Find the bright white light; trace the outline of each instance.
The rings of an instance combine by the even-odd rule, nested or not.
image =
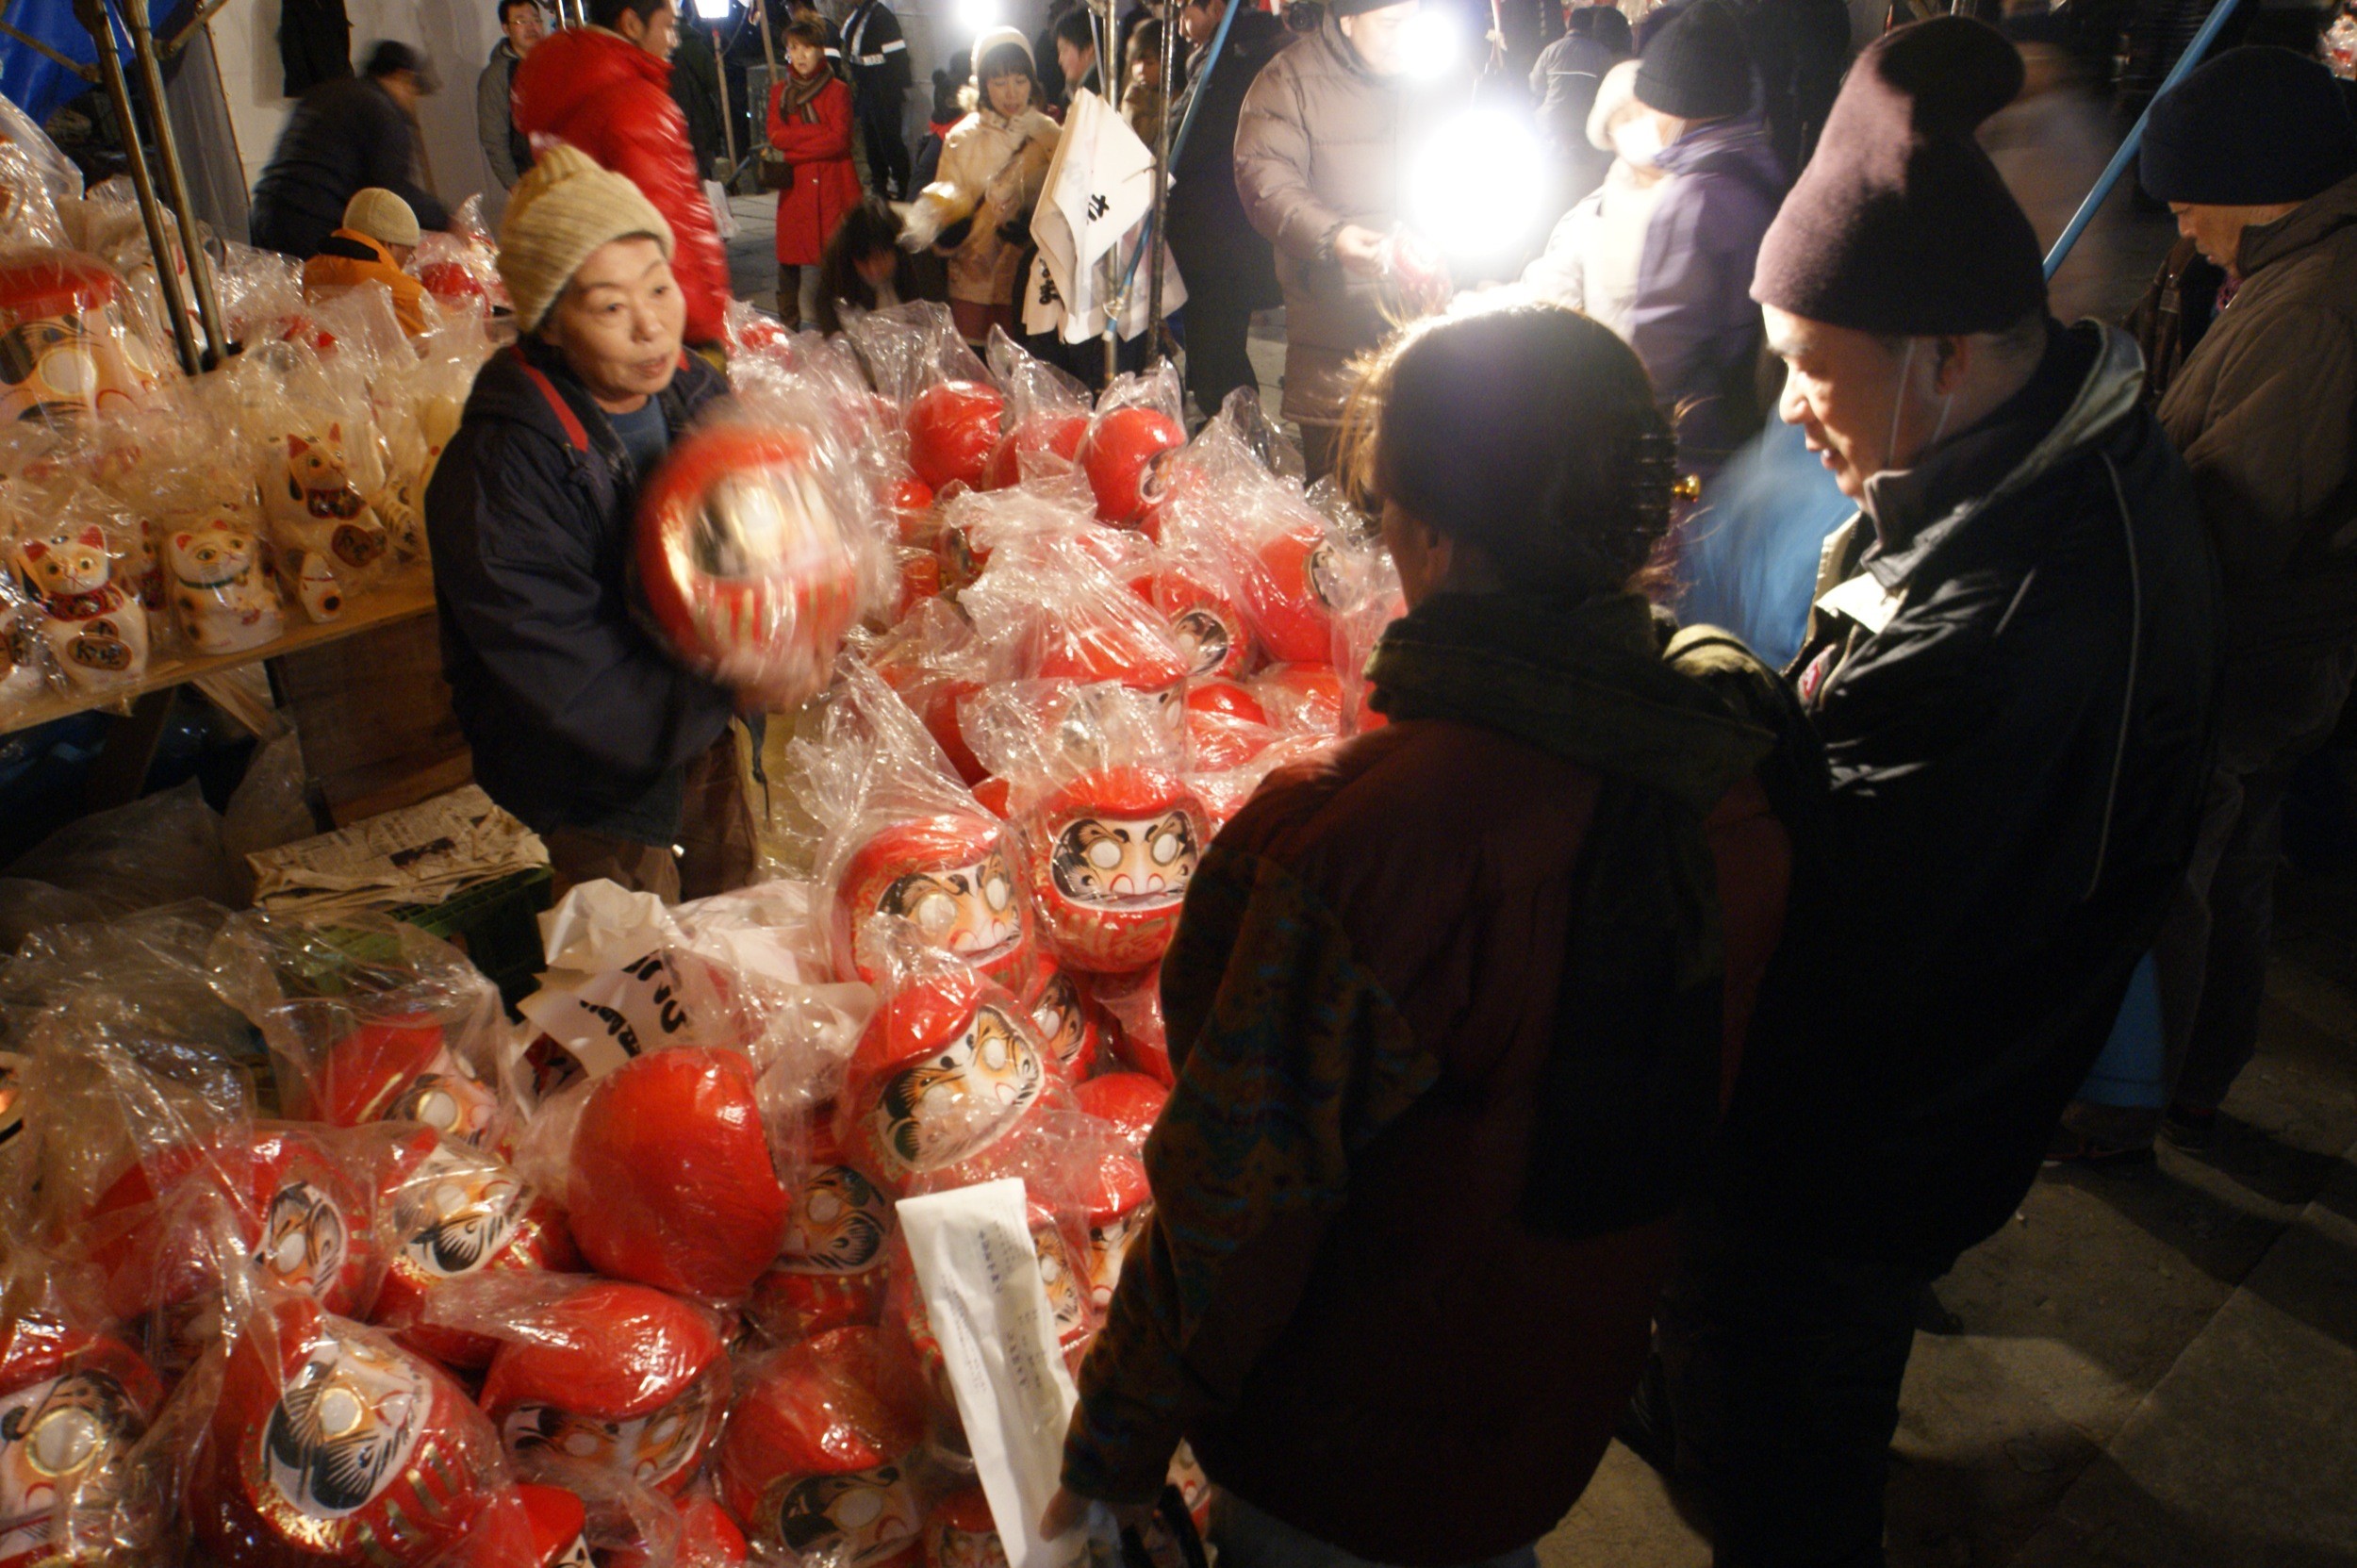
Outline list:
[[[976,36],[999,24],[1000,9],[997,0],[958,0],[956,13],[961,28],[966,33]]]
[[[1442,124],[1414,156],[1409,168],[1409,217],[1415,228],[1455,259],[1492,260],[1527,238],[1537,216],[1536,206],[1547,184],[1543,148],[1530,127],[1517,117],[1496,108],[1475,108]]]
[[[707,25],[717,25],[725,23],[730,17],[734,0],[693,0],[694,11],[697,18]]]
[[[1408,74],[1417,76],[1439,76],[1456,67],[1463,43],[1461,31],[1455,17],[1440,6],[1428,3],[1418,6],[1415,13],[1404,23],[1400,42]]]

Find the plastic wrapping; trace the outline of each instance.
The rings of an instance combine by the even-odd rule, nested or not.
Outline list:
[[[1285,734],[1327,737],[1342,734],[1346,700],[1342,675],[1331,663],[1318,661],[1271,665],[1249,682],[1249,688],[1268,715],[1271,725]]]
[[[1109,1023],[1109,1041],[1112,1053],[1128,1070],[1145,1075],[1167,1088],[1175,1083],[1162,1015],[1158,970],[1149,967],[1120,974],[1101,974],[1089,977],[1085,994]]]
[[[988,648],[995,668],[1018,680],[1047,680],[1087,684],[1113,681],[1169,704],[1171,726],[1176,727],[1178,688],[1189,674],[1190,659],[1174,645],[1160,616],[1126,586],[1123,573],[1111,569],[1090,549],[1074,549],[1055,534],[1025,532],[998,543],[983,574],[961,598]],[[1128,545],[1084,536],[1117,556],[1133,554]],[[1133,557],[1125,567],[1144,564]]]
[[[192,1479],[189,1505],[198,1545],[220,1568],[292,1568],[299,1564],[428,1564],[462,1549],[488,1506],[506,1493],[507,1473],[491,1423],[448,1375],[372,1330],[330,1314],[305,1297],[264,1296],[230,1339],[219,1393]]]
[[[1150,1076],[1132,1072],[1103,1073],[1080,1084],[1074,1092],[1080,1110],[1113,1126],[1129,1144],[1133,1153],[1142,1153],[1146,1142],[1167,1101],[1170,1090]]]
[[[120,274],[99,258],[76,250],[29,250],[0,256],[0,421],[102,418],[144,405],[175,372],[125,310],[126,291]]]
[[[851,1058],[835,1114],[834,1133],[846,1158],[882,1190],[898,1197],[917,1178],[972,1158],[1012,1131],[1041,1095],[1050,1073],[1021,1001],[978,971],[905,936],[897,943],[876,943],[889,962],[880,976],[881,1001]]]
[[[1183,778],[1183,741],[1161,702],[1112,685],[1063,687],[1033,683],[994,689],[979,700],[971,726],[982,738],[983,757],[1011,781],[1010,799],[1039,926],[1060,966],[1085,973],[1125,973],[1157,963],[1174,933],[1184,893],[1212,830],[1201,802]]]
[[[70,1243],[99,1274],[108,1309],[122,1320],[143,1322],[150,1359],[168,1374],[186,1368],[223,1327],[224,1303],[242,1286],[242,1265],[251,1265],[256,1286],[314,1303],[338,1316],[364,1314],[374,1301],[384,1263],[376,1242],[374,1164],[384,1147],[311,1125],[264,1122],[245,1131],[165,1147],[125,1170],[71,1228]]]
[[[927,388],[955,382],[987,387],[988,372],[958,332],[947,305],[931,302],[914,302],[864,314],[845,322],[844,331],[878,393],[897,407],[908,411]],[[925,465],[918,463],[919,477],[926,477]],[[990,454],[986,445],[980,454],[985,460]],[[927,478],[937,488],[943,483]]]
[[[503,1163],[422,1127],[401,1141],[388,1166],[394,1180],[380,1196],[379,1208],[390,1229],[386,1246],[387,1269],[371,1318],[406,1346],[453,1370],[477,1371],[488,1365],[498,1345],[491,1338],[426,1322],[435,1295],[453,1281],[486,1272],[570,1272],[580,1265],[561,1207]]]
[[[234,917],[215,943],[210,960],[215,988],[259,1028],[277,1065],[282,1106],[288,1114],[349,1127],[378,1121],[422,1121],[457,1141],[493,1149],[509,1133],[510,1111],[499,1087],[508,1032],[496,988],[455,949],[412,926],[365,913],[319,917],[255,912]]]
[[[1124,375],[1106,390],[1078,455],[1094,493],[1098,520],[1119,526],[1135,526],[1143,520],[1152,490],[1152,471],[1166,453],[1184,446],[1183,400],[1175,369],[1166,363],[1143,375]]]
[[[658,1051],[628,1062],[589,1087],[570,1149],[568,1188],[574,1237],[583,1256],[600,1272],[714,1302],[740,1302],[777,1256],[788,1214],[789,1196],[778,1176],[755,1088],[753,1065],[742,1054],[723,1048],[689,1048]]]
[[[877,1323],[886,1284],[884,1265],[894,1225],[892,1201],[843,1157],[831,1131],[821,1125],[807,1142],[808,1162],[794,1194],[785,1234],[773,1265],[757,1282],[745,1309],[748,1319],[772,1343],[782,1345],[839,1328]]]
[[[125,573],[119,553],[127,548],[97,522],[69,523],[57,531],[20,538],[13,550],[13,564],[30,602],[18,618],[18,625],[73,689],[96,690],[137,683],[146,672],[150,655],[150,622],[138,596],[137,572]]]
[[[1077,1083],[1087,1078],[1096,1065],[1099,1043],[1099,1027],[1095,1010],[1087,1003],[1072,977],[1043,957],[1020,998],[1038,1036],[1048,1069],[1068,1083]]]
[[[165,1390],[159,1378],[133,1346],[111,1333],[93,1301],[74,1298],[48,1258],[17,1250],[0,1265],[0,1568],[29,1568],[68,1560],[75,1518],[112,1511],[128,1487],[128,1453],[163,1407]]]
[[[727,1410],[730,1362],[717,1320],[706,1311],[654,1289],[611,1280],[544,1275],[475,1279],[444,1293],[429,1319],[501,1340],[483,1384],[482,1407],[520,1465],[542,1454],[676,1495],[684,1491],[718,1439]]]
[[[1085,389],[1069,375],[1034,358],[994,326],[989,345],[992,375],[1007,391],[1007,427],[993,452],[981,488],[996,490],[1035,479],[1068,474],[1074,468],[1090,422],[1090,403]]]
[[[816,864],[820,882],[832,889],[833,942],[839,974],[874,980],[877,958],[857,951],[856,938],[880,915],[903,920],[926,941],[1007,984],[1018,983],[1032,966],[1030,919],[998,821],[978,806],[914,713],[875,671],[857,660],[849,662],[816,734],[796,742],[789,754],[803,777],[806,801],[824,831]]]
[[[910,459],[917,477],[938,493],[953,483],[981,488],[997,445],[1005,400],[995,388],[977,381],[950,381],[935,384],[917,394],[909,406],[906,417]]]
[[[944,602],[920,604],[891,632],[880,637],[858,639],[864,660],[916,714],[961,780],[971,787],[988,773],[964,739],[958,704],[984,688],[991,679],[988,653],[968,620]]]
[[[925,1568],[1007,1568],[1007,1557],[984,1495],[978,1486],[958,1491],[937,1503],[925,1520],[922,1538]]]
[[[922,1406],[914,1379],[884,1337],[872,1329],[852,1327],[823,1333],[745,1367],[717,1464],[722,1500],[760,1549],[787,1553],[804,1568],[865,1568],[886,1560],[915,1543],[930,1497],[918,1450],[924,1435]]]
[[[773,709],[795,706],[824,686],[844,633],[859,616],[860,589],[854,520],[847,513],[846,493],[808,438],[793,430],[724,421],[704,426],[677,444],[638,500],[635,564],[652,621],[682,660],[717,682],[753,693]]]

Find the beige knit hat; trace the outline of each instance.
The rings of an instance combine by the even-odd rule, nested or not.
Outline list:
[[[420,225],[411,206],[399,194],[382,188],[370,187],[358,190],[350,200],[342,215],[341,227],[365,235],[384,245],[418,246],[420,239]]]
[[[512,190],[500,235],[499,272],[514,302],[520,330],[535,332],[582,265],[602,245],[638,234],[654,238],[668,260],[674,255],[674,233],[666,219],[627,177],[602,168],[587,154],[564,143],[536,153],[536,162]]]

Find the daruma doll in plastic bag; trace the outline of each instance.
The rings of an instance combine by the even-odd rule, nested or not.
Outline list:
[[[915,1544],[927,1502],[908,1461],[924,1435],[920,1395],[908,1370],[893,1362],[891,1347],[875,1329],[848,1327],[789,1347],[749,1372],[733,1411],[718,1464],[722,1500],[756,1544],[828,1568],[868,1568]]]
[[[59,1513],[104,1508],[122,1486],[122,1454],[140,1437],[163,1402],[163,1385],[136,1351],[121,1341],[43,1311],[13,1314],[0,1331],[0,1568],[32,1568],[72,1560],[58,1538]]]
[[[1033,902],[1056,954],[1072,968],[1096,973],[1130,971],[1159,961],[1176,928],[1184,895],[1211,832],[1199,801],[1178,773],[1152,765],[1091,768],[1047,794],[1021,816]]]
[[[124,313],[123,282],[110,268],[94,256],[69,250],[31,250],[0,258],[0,422],[33,417],[108,416],[142,406],[169,371]]]
[[[482,1402],[508,1450],[521,1459],[537,1452],[675,1494],[684,1490],[719,1434],[727,1405],[729,1377],[727,1352],[713,1316],[691,1304],[646,1287],[605,1281],[552,1278],[549,1296],[519,1309],[484,1381]]]
[[[809,1150],[809,1166],[799,1189],[775,1265],[758,1281],[745,1310],[748,1318],[773,1342],[781,1345],[842,1327],[876,1323],[882,1306],[886,1247],[895,1224],[892,1201],[843,1158],[831,1130],[822,1125],[815,1131]]]
[[[1026,1012],[1014,996],[972,969],[926,952],[902,979],[886,981],[884,997],[852,1055],[836,1112],[835,1132],[847,1158],[889,1193],[900,1194],[913,1178],[973,1157],[1011,1131],[1043,1093],[1050,1074]]]
[[[433,1293],[446,1282],[487,1270],[501,1272],[571,1271],[579,1263],[560,1207],[504,1164],[446,1140],[430,1128],[418,1131],[392,1152],[393,1180],[379,1207],[391,1220],[387,1274],[371,1316],[403,1343],[447,1366],[476,1371],[488,1364],[498,1345],[487,1337],[423,1322]]]
[[[982,813],[936,814],[886,825],[869,836],[846,865],[837,887],[838,941],[842,951],[853,953],[855,933],[878,915],[909,921],[927,941],[1003,983],[1014,983],[1032,966],[1029,913],[1022,900],[1011,857],[1001,841],[1004,825]],[[858,962],[862,978],[873,979],[873,965]]]
[[[825,481],[810,441],[789,430],[719,423],[681,440],[641,494],[635,560],[651,619],[684,662],[717,683],[755,692],[778,707],[797,703],[824,685],[843,635],[858,617],[859,572],[851,525]]]
[[[427,1564],[459,1545],[506,1481],[506,1470],[489,1421],[448,1375],[370,1329],[324,1312],[307,1297],[263,1297],[229,1345],[219,1396],[191,1480],[189,1510],[204,1561],[224,1568],[288,1568],[314,1564]]]

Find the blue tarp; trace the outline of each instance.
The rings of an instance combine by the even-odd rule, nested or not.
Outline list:
[[[17,39],[0,37],[0,91],[41,124],[59,107],[88,90],[91,84]],[[70,0],[8,0],[3,21],[71,59],[86,64],[96,62],[93,40],[76,19]],[[198,0],[146,0],[151,25],[160,42],[172,37],[194,13]],[[118,53],[131,73],[129,41],[118,20],[115,30]],[[134,0],[117,0],[118,5],[138,3]]]

